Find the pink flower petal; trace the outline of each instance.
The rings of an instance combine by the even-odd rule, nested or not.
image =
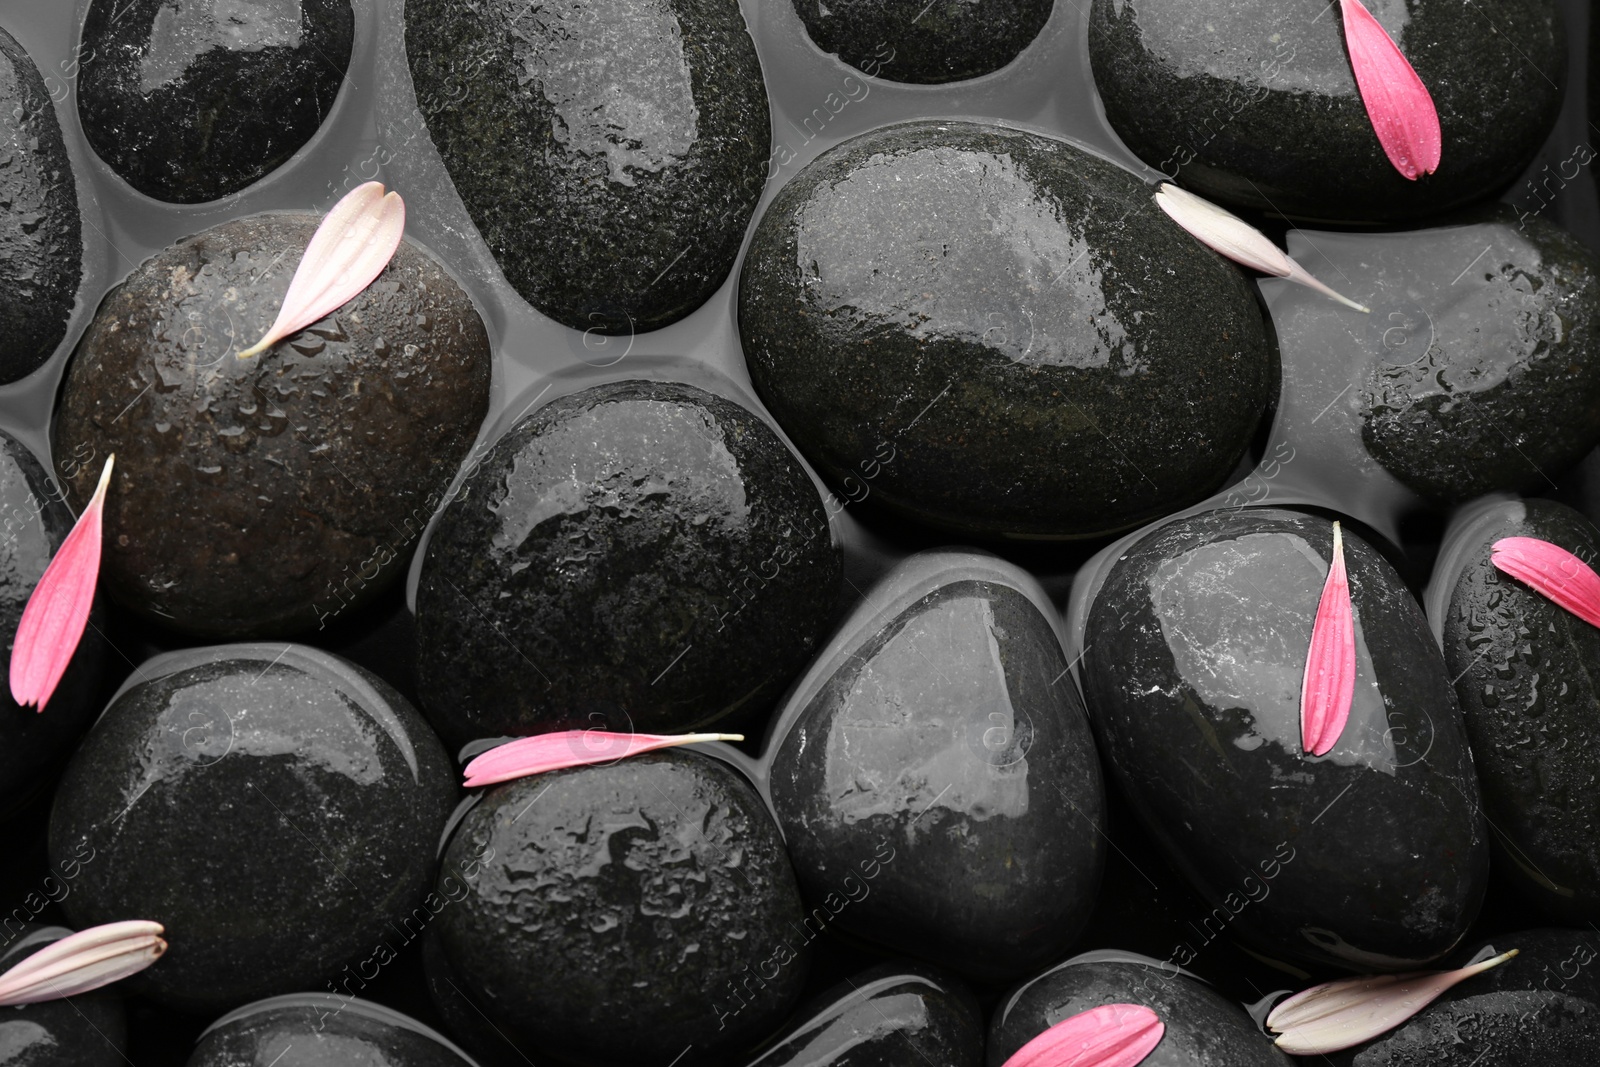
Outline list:
[[[1061,1021],[1028,1042],[1005,1062],[1004,1067],[1135,1067],[1155,1049],[1164,1036],[1164,1025],[1155,1012],[1146,1007],[1129,1004],[1109,1004],[1085,1011]]]
[[[96,491],[36,585],[19,622],[10,659],[9,678],[11,695],[18,705],[35,704],[42,711],[67,668],[82,637],[93,603],[101,559],[103,506],[114,464],[114,455],[107,458]]]
[[[743,734],[711,734],[661,735],[622,733],[592,729],[554,732],[522,738],[494,748],[473,759],[465,769],[467,789],[569,767],[612,762],[647,751],[687,744],[721,740],[741,741]]]
[[[145,921],[127,921],[94,927],[69,936],[47,946],[0,975],[0,1005],[19,1005],[66,998],[100,987],[143,970],[160,958],[167,948],[161,924]]]
[[[1462,981],[1505,962],[1518,954],[1516,949],[1459,970],[1344,979],[1315,986],[1283,1001],[1269,1014],[1266,1027],[1279,1035],[1275,1042],[1283,1051],[1297,1055],[1317,1055],[1345,1049],[1372,1039],[1402,1024],[1447,990]]]
[[[1496,541],[1491,549],[1491,561],[1497,569],[1528,585],[1543,596],[1592,625],[1600,627],[1600,575],[1572,553],[1550,542],[1528,537],[1509,537]]]
[[[1340,524],[1335,521],[1333,555],[1313,626],[1301,693],[1302,743],[1305,751],[1317,757],[1334,748],[1347,723],[1353,699],[1356,669],[1353,616]]]
[[[1442,135],[1438,115],[1431,94],[1392,38],[1359,0],[1340,0],[1347,47],[1357,84],[1374,131],[1392,166],[1411,181],[1437,170],[1442,156]]]
[[[367,182],[351,191],[329,212],[312,237],[292,279],[275,322],[257,344],[238,353],[239,358],[251,357],[332,313],[370,285],[390,262],[402,239],[405,217],[404,204],[397,192],[384,193],[380,182]]]

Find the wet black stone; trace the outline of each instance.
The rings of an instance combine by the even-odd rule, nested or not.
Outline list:
[[[1103,871],[1105,798],[1094,742],[1059,639],[1040,609],[1006,580],[1007,566],[986,557],[916,556],[897,575],[925,574],[915,582],[892,576],[874,590],[789,700],[780,720],[770,773],[772,800],[814,920],[990,983],[1010,981],[1060,956],[1083,929],[1093,905]]]
[[[910,83],[941,83],[982,76],[1008,65],[1036,38],[1050,16],[1054,0],[1006,0],[980,5],[960,0],[797,0],[792,2],[811,40],[820,48],[867,74]]]
[[[17,706],[7,686],[0,686],[0,818],[27,801],[36,791],[52,785],[63,762],[98,713],[99,682],[105,662],[104,617],[97,611],[59,685],[42,711]],[[49,560],[73,526],[74,519],[42,465],[23,444],[0,429],[0,640],[4,640],[6,670],[22,613]],[[68,462],[84,462],[80,457],[65,457]]]
[[[1497,866],[1542,912],[1578,924],[1600,921],[1600,690],[1600,631],[1494,567],[1490,561],[1491,545],[1502,537],[1532,537],[1552,542],[1591,562],[1600,559],[1600,530],[1576,511],[1549,500],[1514,500],[1487,507],[1451,535],[1441,554],[1450,572],[1436,574],[1444,611],[1434,622],[1442,632],[1445,660],[1466,720],[1486,812],[1495,836]]]
[[[0,385],[19,380],[41,367],[63,340],[82,273],[83,250],[75,181],[52,100],[36,65],[13,37],[0,27],[0,206],[0,340]]]
[[[1311,630],[1332,553],[1331,522],[1274,509],[1211,511],[1173,522],[1141,538],[1114,566],[1088,612],[1082,673],[1086,701],[1111,772],[1152,834],[1214,909],[1197,937],[1235,936],[1270,958],[1362,971],[1407,970],[1444,955],[1459,942],[1480,906],[1488,875],[1488,843],[1465,731],[1449,676],[1421,611],[1392,567],[1364,541],[1347,531],[1344,541],[1356,627],[1357,685],[1347,726],[1331,752],[1314,759],[1301,752],[1300,694]],[[1184,966],[1196,950],[1192,945],[1175,960]]]
[[[1514,0],[1497,6],[1491,19],[1470,0],[1381,0],[1368,6],[1403,50],[1429,90],[1439,113],[1443,142],[1441,165],[1433,175],[1411,182],[1387,161],[1355,84],[1340,18],[1320,0],[1094,0],[1089,20],[1089,55],[1106,117],[1127,146],[1148,163],[1212,200],[1301,219],[1348,222],[1412,219],[1490,197],[1518,176],[1541,147],[1560,109],[1566,72],[1566,33],[1555,0]]]
[[[63,907],[81,927],[138,916],[164,924],[170,948],[158,963],[129,981],[130,987],[168,1006],[214,1012],[265,995],[319,988],[349,963],[367,960],[380,939],[402,937],[397,922],[420,906],[432,880],[439,838],[456,797],[453,769],[437,740],[413,708],[378,679],[343,661],[303,646],[235,645],[173,653],[147,662],[100,719],[74,757],[58,789],[50,827],[50,861],[90,852]]]
[[[512,1044],[534,1058],[544,1049],[587,1065],[668,1061],[685,1049],[680,1067],[696,1067],[748,1048],[776,1029],[801,993],[810,953],[797,886],[777,828],[754,788],[726,763],[697,753],[670,751],[526,778],[492,788],[463,819],[446,848],[437,894],[452,901],[436,919],[439,941],[460,995],[483,1013],[473,1028],[495,1027]]]
[[[728,276],[766,179],[770,142],[769,108],[758,58],[736,0],[555,0],[532,7],[520,0],[464,5],[451,0],[413,0],[405,5],[407,54],[422,116],[462,201],[512,287],[541,312],[572,328],[618,334],[655,329],[679,320],[703,304]]]
[[[281,1063],[301,1067],[472,1067],[471,1061],[443,1037],[417,1021],[379,1004],[327,994],[295,994],[254,1002],[216,1021],[201,1037],[185,1067],[233,1067]]]
[[[987,1050],[987,1067],[1000,1067],[1023,1045],[1053,1025],[1078,1013],[1109,1004],[1137,1004],[1155,1010],[1165,1027],[1162,1040],[1141,1063],[1141,1067],[1188,1067],[1203,1063],[1210,1067],[1288,1067],[1294,1061],[1277,1049],[1240,1006],[1172,965],[1130,953],[1105,950],[1076,957],[1034,978],[1009,994],[989,1023]]]
[[[492,364],[486,331],[469,297],[432,256],[408,240],[374,284],[328,317],[252,359],[236,359],[274,320],[295,268],[319,218],[270,213],[228,222],[178,242],[150,259],[105,298],[70,363],[52,432],[58,472],[74,506],[85,505],[100,475],[100,461],[66,471],[63,458],[85,450],[118,457],[107,501],[103,583],[120,602],[156,622],[202,636],[264,636],[314,630],[371,599],[405,569],[413,542],[427,524],[487,415]]]
[[[824,475],[838,482],[869,479],[871,497],[901,514],[969,536],[1086,537],[1136,525],[1207,496],[1235,468],[1276,388],[1276,368],[1253,289],[1240,272],[1193,240],[1153,205],[1150,188],[1124,170],[1064,142],[997,126],[949,122],[893,126],[852,139],[825,153],[784,186],[759,223],[741,276],[739,322],[752,381],[779,422]]]
[[[126,1020],[121,996],[112,988],[103,988],[67,999],[0,1008],[0,1065],[7,1067],[119,1067],[126,1062]],[[73,932],[65,928],[7,923],[6,934],[15,938],[0,956],[0,974],[37,952]]]
[[[984,1023],[976,998],[958,982],[934,971],[899,963],[886,963],[854,976],[827,990],[796,1014],[800,1020],[784,1036],[751,1063],[749,1067],[908,1067],[921,1063],[950,1067],[983,1067]]]
[[[92,0],[84,20],[79,63],[78,108],[85,136],[102,161],[138,191],[159,200],[182,203],[209,201],[242,190],[285,163],[314,136],[335,102],[351,58],[355,21],[350,0],[276,0],[269,4],[174,3],[169,0]]]
[[[562,397],[527,416],[493,446],[443,513],[427,544],[416,597],[419,693],[434,724],[452,742],[570,726],[678,732],[769,707],[815,647],[834,607],[843,566],[819,494],[799,462],[764,422],[738,405],[690,385],[624,380]]]

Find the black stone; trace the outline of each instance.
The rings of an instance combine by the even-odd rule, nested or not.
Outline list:
[[[79,63],[78,108],[85,136],[102,161],[138,191],[159,200],[186,204],[214,200],[244,189],[285,163],[315,135],[338,95],[352,55],[355,17],[349,0],[275,0],[268,4],[174,3],[170,0],[92,0],[84,20]]]
[[[672,733],[768,708],[816,646],[835,605],[843,565],[819,493],[799,462],[766,424],[739,405],[689,385],[623,380],[551,401],[515,425],[477,464],[429,536],[416,593],[419,691],[428,714],[448,741],[593,725]]]
[[[1073,958],[1020,986],[1007,997],[990,1021],[987,1046],[987,1067],[1001,1067],[1011,1055],[1040,1033],[1069,1017],[1108,1004],[1131,1004],[1149,1007],[1159,1016],[1165,1028],[1162,1040],[1141,1063],[1141,1067],[1289,1067],[1294,1061],[1277,1049],[1243,1009],[1173,965],[1126,952],[1103,950]]]
[[[1600,558],[1600,529],[1574,510],[1550,500],[1511,500],[1484,507],[1448,536],[1429,600],[1435,628],[1442,633],[1445,661],[1462,707],[1496,849],[1496,866],[1544,913],[1580,925],[1600,920],[1600,631],[1491,564],[1491,545],[1503,537],[1531,537],[1550,541],[1592,562]]]
[[[1089,56],[1106,117],[1127,146],[1146,162],[1212,200],[1304,220],[1375,222],[1416,218],[1494,196],[1532,161],[1557,119],[1566,78],[1566,34],[1555,0],[1507,0],[1488,18],[1471,0],[1385,1],[1369,5],[1427,85],[1439,114],[1443,146],[1440,166],[1433,175],[1411,182],[1387,161],[1356,85],[1340,19],[1323,0],[1094,0],[1089,20]]]
[[[1094,905],[1104,864],[1105,796],[1093,738],[1058,636],[1040,606],[1021,590],[1033,584],[1023,573],[990,557],[942,554],[915,557],[875,588],[790,697],[778,723],[770,772],[772,802],[814,920],[987,982],[1007,982],[1060,957],[1082,930]]]
[[[847,979],[818,996],[798,1013],[799,1020],[782,1038],[751,1063],[749,1067],[914,1067],[917,1063],[944,1067],[983,1067],[984,1023],[976,998],[957,982],[936,972],[899,963],[885,963]]]
[[[685,1049],[680,1067],[694,1067],[751,1047],[778,1027],[802,991],[809,953],[798,890],[778,831],[755,789],[730,766],[708,756],[676,750],[524,778],[490,789],[463,818],[446,848],[437,894],[450,900],[435,924],[457,993],[480,1012],[473,1029],[491,1028],[528,1055],[544,1050],[589,1065],[668,1061]]]
[[[274,320],[300,256],[320,219],[270,213],[228,222],[179,242],[153,257],[107,295],[69,365],[52,431],[58,473],[74,505],[85,505],[101,472],[99,461],[66,471],[63,458],[84,450],[118,457],[105,511],[105,585],[120,602],[158,623],[203,636],[264,636],[320,629],[349,608],[368,602],[406,567],[414,540],[427,524],[487,415],[492,368],[487,334],[471,300],[433,257],[408,240],[374,283],[333,314],[250,360],[234,354],[254,343]]]
[[[136,917],[163,923],[171,948],[156,965],[129,980],[130,987],[166,1005],[197,1011],[226,1009],[258,997],[318,987],[359,957],[364,964],[380,939],[401,937],[397,923],[421,904],[432,880],[439,839],[456,797],[453,770],[442,747],[414,709],[376,677],[325,653],[295,645],[234,645],[172,653],[146,662],[106,711],[75,755],[58,789],[50,826],[51,863],[92,850],[63,905],[74,922],[85,926]]]
[[[1357,674],[1349,721],[1331,752],[1313,759],[1301,748],[1300,695],[1311,631],[1332,553],[1331,522],[1275,509],[1212,511],[1175,521],[1144,536],[1117,561],[1089,608],[1081,674],[1101,753],[1153,836],[1214,909],[1199,936],[1235,936],[1270,958],[1360,971],[1413,970],[1455,948],[1477,912],[1487,883],[1489,848],[1465,731],[1447,670],[1422,613],[1391,565],[1356,534],[1343,536],[1356,626]],[[1185,966],[1195,950],[1191,946],[1175,960]]]
[[[35,64],[11,34],[0,28],[0,365],[0,385],[16,381],[42,367],[63,340],[82,273],[83,248],[75,182],[53,101]]]
[[[655,329],[683,318],[705,302],[730,272],[766,178],[770,146],[769,110],[758,57],[736,0],[617,0],[598,7],[587,0],[553,0],[533,6],[514,0],[465,5],[452,0],[412,0],[405,5],[407,54],[422,116],[466,208],[512,287],[541,312],[572,328],[618,334]]]
[[[0,1064],[4,1067],[121,1067],[126,1061],[126,1018],[121,996],[112,988],[102,988],[64,1000],[53,1000],[29,1005],[0,1007]],[[0,956],[0,974],[13,967],[36,952],[74,932],[64,928],[20,924],[14,929],[8,922],[5,933],[15,938]]]
[[[1121,168],[1068,143],[998,126],[948,122],[891,126],[845,142],[819,157],[782,188],[759,223],[741,276],[739,322],[752,381],[782,427],[825,476],[839,482],[868,476],[872,498],[906,516],[970,536],[1085,537],[1145,523],[1214,491],[1237,465],[1277,387],[1277,372],[1254,291],[1244,276],[1172,223],[1152,201],[1150,188]]]
[[[0,818],[22,805],[37,791],[52,785],[68,755],[99,712],[99,683],[105,662],[104,617],[96,610],[68,668],[43,710],[16,705],[8,686],[0,686]],[[26,604],[54,553],[73,526],[74,520],[42,465],[24,445],[0,429],[0,640],[4,640],[6,671],[15,637]],[[67,465],[87,462],[87,456],[62,457]]]
[[[1051,15],[1054,0],[1006,0],[980,5],[962,0],[796,0],[792,2],[811,40],[820,48],[867,74],[910,83],[941,83],[982,76],[1008,65],[1035,39]]]
[[[441,1035],[406,1015],[375,1003],[326,994],[293,994],[254,1002],[216,1021],[200,1038],[185,1067],[233,1067],[282,1064],[305,1067],[473,1067],[471,1060]]]

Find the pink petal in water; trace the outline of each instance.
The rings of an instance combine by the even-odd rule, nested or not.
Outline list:
[[[1096,1007],[1065,1019],[1033,1038],[1006,1061],[1003,1067],[1135,1067],[1153,1051],[1163,1038],[1165,1026],[1154,1011],[1144,1006],[1119,1003]]]
[[[1543,596],[1592,625],[1600,627],[1600,575],[1574,554],[1550,542],[1528,537],[1510,537],[1497,540],[1491,548],[1491,561],[1497,569],[1528,585]]]
[[[60,999],[87,992],[141,971],[158,960],[167,948],[161,924],[145,921],[127,921],[93,927],[68,936],[36,952],[0,976],[0,1006],[20,1005]]]
[[[1302,744],[1305,751],[1317,757],[1334,748],[1347,723],[1353,699],[1356,669],[1353,615],[1340,524],[1335,521],[1333,555],[1314,621],[1301,693]]]
[[[569,767],[612,762],[641,753],[663,748],[710,741],[742,741],[743,734],[710,734],[660,735],[614,732],[596,729],[561,731],[525,737],[499,746],[478,756],[467,765],[465,787],[473,788]]]
[[[1430,92],[1388,33],[1359,0],[1340,0],[1347,46],[1355,78],[1374,131],[1392,166],[1408,179],[1415,180],[1438,169],[1442,153],[1442,135],[1438,115]]]

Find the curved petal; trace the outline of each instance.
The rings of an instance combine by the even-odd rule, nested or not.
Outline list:
[[[468,789],[569,767],[612,762],[647,751],[688,744],[719,740],[741,741],[744,735],[712,733],[677,735],[629,734],[600,730],[569,730],[530,736],[503,744],[478,756],[467,765],[465,785]]]
[[[1442,154],[1442,132],[1432,95],[1388,33],[1359,0],[1340,0],[1347,46],[1356,81],[1373,128],[1389,161],[1406,179],[1415,180],[1438,169]]]

